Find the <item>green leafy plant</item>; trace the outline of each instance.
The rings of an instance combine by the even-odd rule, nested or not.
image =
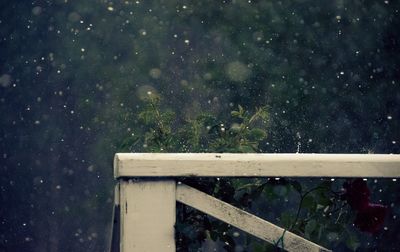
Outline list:
[[[285,248],[284,237],[287,231],[293,232],[328,247],[333,243],[345,243],[348,249],[355,250],[360,246],[357,235],[349,230],[347,223],[351,223],[355,213],[348,207],[341,188],[343,181],[323,179],[317,182],[303,181],[285,178],[228,179],[220,178],[179,178],[180,182],[188,184],[231,204],[251,212],[263,213],[263,205],[267,204],[276,208],[290,199],[294,204],[290,205],[276,217],[277,224],[284,227],[282,235],[274,244],[268,245],[248,236],[245,240],[245,248],[252,251],[268,251]],[[174,112],[161,106],[161,99],[158,95],[150,93],[146,99],[143,107],[137,115],[138,122],[141,126],[142,132],[127,138],[122,145],[122,151],[149,152],[196,152],[235,153],[260,152],[259,145],[268,139],[268,111],[266,107],[257,108],[251,113],[238,104],[236,110],[231,111],[229,119],[222,121],[210,114],[204,113],[193,119],[177,123],[178,118]],[[197,251],[204,239],[210,239],[221,242],[226,251],[235,251],[237,241],[231,227],[204,214],[183,205],[178,205],[176,229],[177,251]]]

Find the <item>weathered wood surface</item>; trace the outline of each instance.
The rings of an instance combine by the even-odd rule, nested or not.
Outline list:
[[[121,216],[120,247],[120,252],[153,252],[157,251],[170,252],[175,252],[175,247],[174,228],[176,217],[176,183],[172,180],[166,181],[120,181],[120,201],[119,199]]]
[[[281,238],[285,230],[269,222],[224,202],[193,188],[183,184],[179,184],[176,189],[177,201],[183,203],[201,211],[240,229],[253,235],[263,240],[274,244],[276,242]],[[283,238],[283,248],[288,251],[299,252],[331,251],[286,230]]]
[[[116,178],[123,177],[154,177],[169,176],[173,177],[184,176],[225,177],[343,177],[400,177],[400,155],[384,154],[229,154],[207,153],[119,153],[115,155],[114,164],[114,174]]]
[[[120,206],[119,202],[120,198],[119,189],[119,183],[115,186],[114,195],[114,205],[112,213],[111,234],[111,239],[108,244],[109,251],[112,252],[120,252],[120,215],[121,217],[120,210]]]

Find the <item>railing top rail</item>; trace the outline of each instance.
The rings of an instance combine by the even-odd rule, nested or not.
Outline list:
[[[209,177],[387,177],[400,177],[400,154],[257,154],[205,153],[116,153],[114,160],[114,175],[116,178],[131,177],[184,177],[188,176]]]

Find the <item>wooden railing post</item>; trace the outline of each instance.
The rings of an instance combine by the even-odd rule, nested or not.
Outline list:
[[[121,225],[120,234],[120,252],[154,252],[158,251],[169,252],[175,251],[174,227],[176,218],[176,184],[174,180],[120,180],[120,202]]]

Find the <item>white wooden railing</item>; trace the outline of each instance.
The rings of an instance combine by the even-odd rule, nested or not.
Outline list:
[[[203,153],[199,154],[189,153],[170,154],[162,153],[120,153],[115,155],[114,164],[114,174],[118,182],[116,186],[114,224],[111,250],[123,252],[170,252],[175,251],[174,227],[176,216],[176,201],[180,202],[199,210],[266,241],[271,243],[283,237],[284,249],[288,251],[329,251],[329,250],[260,218],[186,185],[176,182],[174,178],[187,176],[194,177],[334,177],[363,177],[396,178],[400,177],[400,155],[382,154],[221,154]]]

